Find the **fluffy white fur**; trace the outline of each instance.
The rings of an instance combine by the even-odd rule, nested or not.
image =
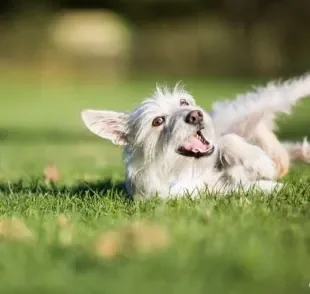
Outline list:
[[[254,91],[243,95],[238,95],[235,100],[215,103],[211,116],[197,105],[191,95],[178,85],[171,91],[165,88],[157,88],[153,96],[145,100],[132,112],[127,113],[93,110],[84,110],[81,115],[85,124],[92,132],[105,139],[111,140],[115,144],[124,146],[124,161],[126,165],[127,185],[128,192],[132,195],[139,194],[146,198],[157,195],[163,198],[174,196],[180,197],[186,194],[194,196],[205,191],[220,193],[225,193],[239,189],[245,190],[255,188],[269,192],[281,186],[276,181],[279,174],[272,155],[274,151],[281,159],[287,157],[288,162],[291,154],[292,159],[302,159],[306,161],[310,160],[310,149],[307,144],[291,143],[281,144],[273,133],[274,127],[274,119],[277,113],[288,113],[293,105],[300,99],[310,94],[310,74],[301,78],[282,83],[272,83],[263,88],[258,88]],[[198,129],[208,142],[208,151],[199,157],[190,157],[179,154],[180,147],[186,146]],[[203,120],[196,125],[190,124],[187,119],[190,112],[200,110]],[[151,125],[155,117],[164,118],[164,123],[158,126]],[[215,152],[209,152],[211,145]]]
[[[271,82],[265,87],[257,87],[254,91],[239,95],[232,101],[217,101],[213,106],[213,112],[212,117],[219,135],[231,133],[235,133],[245,138],[250,142],[259,146],[273,159],[276,164],[279,177],[283,176],[288,172],[291,161],[301,161],[310,162],[310,149],[306,141],[303,143],[291,143],[289,142],[284,144],[279,141],[274,132],[276,130],[275,119],[279,113],[290,114],[293,106],[300,100],[310,95],[310,75],[306,74],[298,78],[289,80],[283,83],[277,82]]]

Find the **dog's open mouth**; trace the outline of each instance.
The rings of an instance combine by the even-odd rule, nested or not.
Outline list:
[[[200,130],[199,130],[182,145],[177,149],[177,152],[181,155],[191,157],[199,158],[203,156],[208,156],[212,154],[214,150],[214,147],[212,143],[205,139]]]

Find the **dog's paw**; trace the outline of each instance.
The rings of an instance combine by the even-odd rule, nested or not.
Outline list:
[[[276,166],[278,173],[278,177],[281,178],[285,176],[288,173],[289,169],[290,162],[289,157],[287,153],[282,153],[284,154],[276,154],[272,155],[272,158]]]
[[[283,187],[284,185],[281,183],[265,180],[261,180],[256,183],[256,188],[258,188],[262,191],[270,193],[271,192],[276,192],[280,191]]]
[[[278,171],[275,162],[261,149],[259,147],[253,146],[252,154],[251,158],[248,158],[244,161],[244,165],[246,169],[250,172],[253,178],[259,179],[268,179],[272,180],[276,179],[278,175]]]

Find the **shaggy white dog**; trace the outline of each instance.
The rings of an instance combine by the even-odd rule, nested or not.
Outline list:
[[[310,94],[310,75],[306,75],[300,78],[282,83],[270,83],[265,87],[256,89],[252,92],[237,96],[235,100],[218,102],[213,107],[213,112],[209,114],[196,104],[192,96],[178,85],[171,91],[165,88],[157,88],[153,96],[142,102],[134,111],[129,113],[93,110],[84,110],[81,115],[85,124],[92,132],[105,139],[111,140],[115,144],[124,146],[124,160],[126,165],[127,185],[128,192],[132,195],[140,194],[147,199],[156,195],[163,197],[189,195],[194,196],[206,191],[225,193],[241,188],[245,190],[255,188],[270,192],[282,185],[276,182],[277,177],[286,172],[289,166],[289,159],[309,161],[310,157],[310,149],[307,143],[280,143],[274,133],[274,120],[277,113],[288,113],[293,105],[302,98]]]

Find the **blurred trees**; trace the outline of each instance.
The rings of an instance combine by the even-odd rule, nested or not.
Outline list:
[[[51,50],[46,33],[50,22],[56,14],[62,11],[77,9],[81,10],[96,9],[112,10],[121,16],[129,25],[132,35],[132,44],[129,67],[132,72],[142,73],[146,72],[172,74],[195,74],[276,75],[293,74],[307,70],[310,66],[310,40],[308,32],[310,28],[310,0],[304,0],[196,0],[55,0],[1,0],[0,5],[0,38],[5,41],[0,43],[0,61],[9,60],[12,56],[17,60],[34,57],[35,60],[39,54],[44,55],[42,48]]]

